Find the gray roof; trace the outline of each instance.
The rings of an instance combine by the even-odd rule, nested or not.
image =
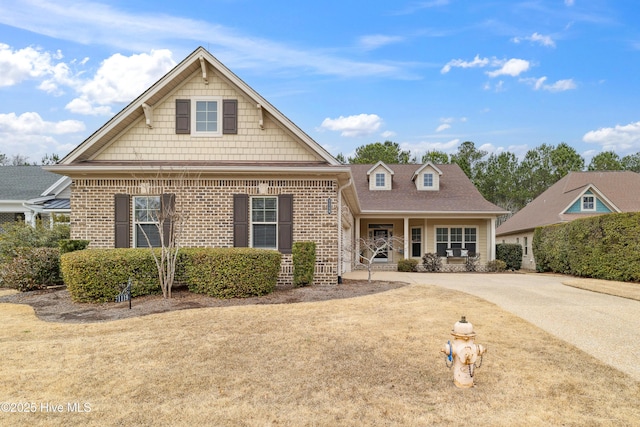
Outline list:
[[[597,215],[597,213],[565,213],[566,209],[589,188],[593,187],[613,205],[612,210],[623,212],[635,212],[640,211],[640,174],[629,171],[601,171],[597,172],[572,172],[557,182],[502,224],[496,230],[496,235],[509,234],[533,229],[537,227],[564,222],[583,217]]]
[[[370,212],[380,212],[437,213],[478,213],[496,215],[506,214],[505,210],[487,201],[480,193],[458,165],[454,164],[434,165],[442,171],[438,191],[418,191],[412,178],[414,173],[424,166],[420,164],[386,164],[394,172],[391,190],[383,191],[369,191],[369,183],[367,179],[367,172],[375,165],[369,164],[350,164],[358,196],[363,213]]]
[[[45,190],[62,178],[60,175],[46,171],[40,166],[0,166],[0,200],[27,200],[40,197]]]

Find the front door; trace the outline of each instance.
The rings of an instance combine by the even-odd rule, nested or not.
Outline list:
[[[389,230],[385,229],[374,229],[373,232],[373,236],[374,242],[387,242],[387,245],[376,254],[374,258],[374,262],[388,262],[389,253],[388,250],[388,244]]]

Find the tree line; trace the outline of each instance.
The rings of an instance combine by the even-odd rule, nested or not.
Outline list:
[[[19,154],[11,156],[7,156],[6,154],[0,153],[0,166],[24,166],[45,165],[49,165],[57,163],[60,159],[57,154],[47,154],[42,158],[40,163],[33,162],[29,162],[29,157]]]
[[[622,157],[611,151],[604,151],[593,157],[588,165],[580,154],[573,148],[563,142],[556,146],[543,144],[528,151],[521,160],[513,153],[506,151],[497,154],[478,149],[472,141],[463,142],[458,148],[457,152],[450,155],[444,152],[435,150],[425,153],[420,160],[407,150],[402,150],[397,142],[385,141],[364,145],[357,148],[353,157],[345,158],[343,154],[339,154],[335,157],[343,164],[372,164],[382,161],[388,164],[432,163],[437,164],[458,164],[480,192],[487,200],[513,213],[518,211],[556,182],[572,171],[621,171],[626,170],[640,173],[640,152]]]

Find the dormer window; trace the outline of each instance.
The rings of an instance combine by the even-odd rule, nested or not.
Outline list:
[[[595,197],[592,195],[584,195],[582,198],[582,210],[585,211],[595,211]]]
[[[392,190],[392,181],[394,173],[390,168],[381,161],[368,170],[367,174],[367,178],[369,182],[369,190],[372,191],[388,190]]]
[[[416,169],[411,179],[414,181],[417,190],[422,191],[439,191],[440,183],[440,178],[442,175],[442,171],[435,165],[429,162]]]

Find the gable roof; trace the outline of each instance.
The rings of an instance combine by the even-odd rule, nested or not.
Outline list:
[[[411,164],[396,164],[387,166],[394,171],[394,178],[391,191],[370,191],[367,179],[367,174],[371,169],[373,165],[369,164],[353,164],[348,165],[351,169],[362,211],[365,214],[377,213],[390,214],[398,214],[419,212],[426,215],[443,213],[450,214],[485,214],[493,216],[504,215],[507,211],[487,201],[480,193],[458,165],[454,164],[437,165],[437,169],[442,172],[439,191],[418,191],[412,179],[415,173],[423,165]]]
[[[46,171],[40,166],[0,166],[0,200],[27,200],[40,197],[46,190],[50,188],[60,180],[62,176]]]
[[[204,47],[199,47],[164,76],[73,150],[55,166],[47,169],[63,172],[68,169],[66,165],[74,165],[91,160],[95,156],[117,136],[145,115],[144,110],[148,106],[153,106],[171,93],[178,87],[190,76],[197,72],[201,72],[204,80],[208,78],[204,71],[206,62],[215,70],[216,76],[220,77],[261,108],[264,114],[269,114],[272,119],[279,123],[290,134],[318,156],[324,163],[332,165],[339,165],[338,161],[328,152],[266,100],[207,51]]]
[[[640,198],[637,194],[640,190],[640,174],[629,171],[600,171],[598,172],[572,172],[558,181],[539,196],[497,228],[496,235],[508,234],[531,229],[538,227],[572,220],[578,218],[597,215],[600,213],[565,213],[568,208],[588,190],[593,192],[614,211],[623,212],[633,212],[640,211]]]
[[[413,177],[412,175],[412,180],[415,180],[423,170],[429,168],[427,167],[431,167],[440,177],[442,174],[442,172],[437,166],[430,162],[427,162],[414,172]]]

